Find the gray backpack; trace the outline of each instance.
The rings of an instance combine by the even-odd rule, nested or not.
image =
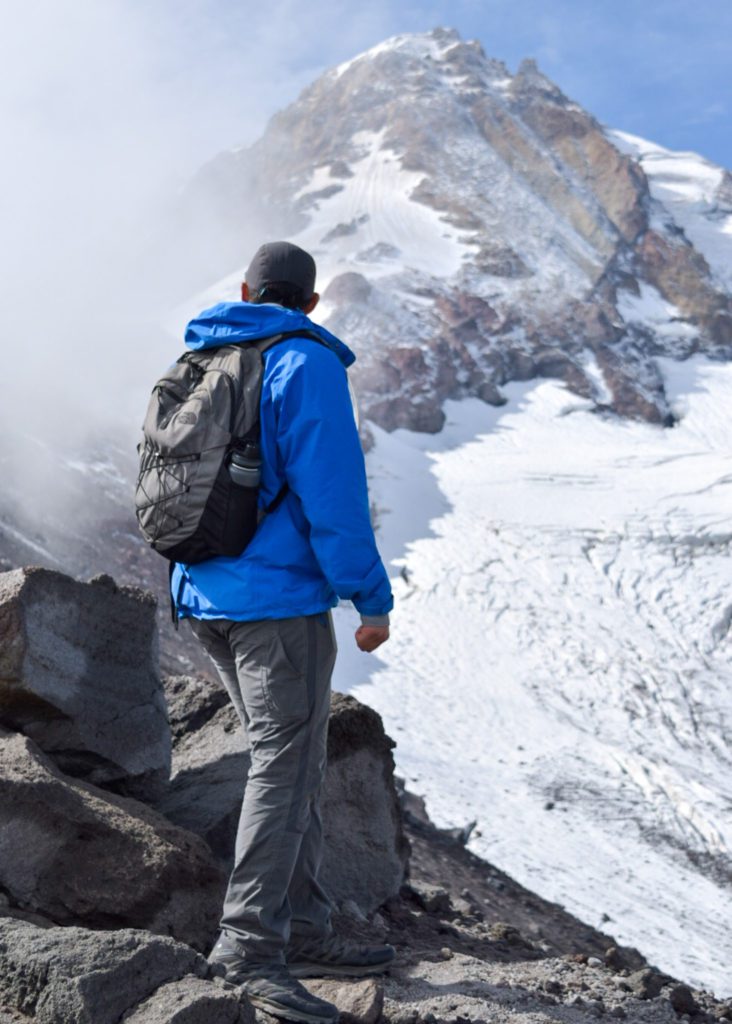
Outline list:
[[[154,386],[143,426],[143,439],[138,448],[140,461],[135,498],[138,523],[145,540],[159,553],[172,562],[193,564],[221,555],[236,556],[242,553],[254,534],[262,515],[274,511],[287,494],[286,483],[266,510],[258,510],[258,487],[237,485],[229,468],[234,453],[259,451],[259,410],[263,370],[262,353],[285,338],[306,336],[322,341],[316,334],[301,330],[282,334],[244,344],[232,344],[184,354]]]

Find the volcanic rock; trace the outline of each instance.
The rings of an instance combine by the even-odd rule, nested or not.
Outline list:
[[[679,1014],[686,1014],[693,1015],[699,1012],[699,1005],[693,995],[691,989],[686,985],[682,984],[678,984],[673,986],[669,994],[669,1000],[673,1008]]]
[[[208,679],[192,676],[166,676],[163,681],[164,691],[173,743],[176,743],[189,733],[199,730],[223,707],[229,704],[228,694],[221,684],[213,683]]]
[[[230,867],[233,858],[234,844],[247,774],[250,762],[246,741],[233,706],[227,704],[199,729],[187,734],[176,744],[173,757],[173,774],[169,790],[156,806],[170,821],[201,836],[221,862]]]
[[[630,991],[639,998],[644,1000],[657,998],[666,983],[672,981],[669,977],[651,968],[645,968],[635,972],[628,977],[627,981]]]
[[[89,784],[63,775],[29,738],[0,729],[0,885],[19,908],[39,913],[59,924],[82,924],[98,928],[138,927],[174,937],[202,950],[207,948],[215,933],[223,885],[222,874],[201,839],[170,824],[166,819],[139,802],[110,794]]]
[[[0,724],[24,732],[49,754],[64,772],[131,796],[148,797],[159,794],[167,781],[170,767],[170,734],[159,674],[155,603],[151,595],[131,587],[119,587],[106,575],[86,584],[46,569],[19,569],[0,575]]]
[[[334,692],[332,697],[328,741],[328,765],[322,800],[325,846],[323,864],[323,884],[336,903],[350,898],[366,913],[373,911],[398,891],[404,879],[408,856],[408,844],[404,833],[394,780],[393,741],[384,733],[383,722],[377,712],[349,696]]]
[[[16,1009],[41,1024],[117,1024],[123,1014],[156,991],[160,986],[189,974],[205,978],[209,972],[207,962],[189,947],[169,939],[134,930],[102,932],[73,928],[40,929],[24,922],[0,918],[0,1000],[5,1007]]]
[[[255,1014],[250,1003],[233,992],[225,990],[220,982],[212,982],[189,976],[162,986],[152,996],[123,1018],[123,1024],[213,1024],[254,1024]]]

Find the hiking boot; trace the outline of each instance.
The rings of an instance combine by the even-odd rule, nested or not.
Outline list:
[[[360,976],[380,973],[387,969],[396,956],[395,950],[391,945],[363,946],[350,942],[333,934],[324,937],[293,939],[287,947],[287,965],[293,977],[350,976]]]
[[[222,936],[218,941],[208,959],[212,965],[222,965],[225,969],[225,983],[243,991],[253,1006],[282,1019],[307,1024],[336,1024],[339,1018],[339,1012],[336,1006],[309,993],[291,974],[285,964],[273,963],[254,963],[247,960],[234,941]]]

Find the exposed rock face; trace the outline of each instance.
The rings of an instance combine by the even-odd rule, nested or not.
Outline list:
[[[638,247],[638,261],[646,279],[658,289],[661,294],[678,308],[685,319],[702,327],[705,334],[723,352],[732,345],[732,305],[729,298],[715,289],[709,277],[709,267],[704,258],[685,240],[665,237],[650,229],[644,236]]]
[[[191,190],[200,197],[218,166],[217,182],[228,181],[232,206],[248,193],[277,229],[315,253],[328,316],[325,324],[355,347],[358,357],[353,374],[363,414],[390,431],[401,426],[426,432],[442,429],[444,400],[474,395],[497,405],[503,383],[536,375],[557,377],[599,409],[663,424],[672,420],[654,358],[662,353],[679,359],[699,350],[724,358],[732,357],[732,311],[729,298],[668,210],[652,197],[642,165],[528,59],[513,76],[501,62],[488,58],[477,42],[463,42],[455,32],[439,29],[427,34],[396,37],[320,77],[289,107],[276,115],[257,144],[215,160]],[[622,301],[643,286],[669,305],[668,320],[678,331],[638,326]],[[724,177],[713,200],[722,208],[732,190]]]
[[[0,730],[0,886],[20,908],[40,913],[59,924],[80,924],[102,928],[134,926],[173,937],[205,950],[215,934],[223,888],[223,876],[201,839],[177,828],[139,802],[110,794],[89,784],[65,777],[28,737]]]
[[[328,765],[322,801],[325,841],[322,881],[335,903],[352,900],[369,913],[398,891],[404,877],[408,850],[403,833],[393,776],[392,743],[385,734],[379,714],[349,697],[333,694],[328,742]],[[223,863],[230,864],[249,760],[246,744],[233,707],[225,705],[199,727],[193,726],[176,744],[173,760],[174,772],[170,790],[157,808],[173,821],[203,837]],[[181,707],[189,706],[191,724],[201,720],[201,706],[209,701],[210,693],[197,680],[177,678],[166,681],[167,688],[176,690]],[[186,689],[192,694],[189,702],[182,697]]]
[[[155,602],[150,595],[131,587],[118,588],[107,575],[85,584],[50,570],[20,569],[0,575],[0,633],[4,639],[0,651],[0,723],[23,731],[54,759],[64,772],[130,795],[155,795],[166,785],[170,765],[170,736],[163,693],[158,671]]]
[[[78,928],[40,929],[28,923],[0,918],[0,998],[2,1005],[14,1008],[41,1024],[118,1024],[123,1013],[154,993],[160,986],[188,975],[206,977],[209,972],[205,960],[186,945],[138,931],[93,932]]]

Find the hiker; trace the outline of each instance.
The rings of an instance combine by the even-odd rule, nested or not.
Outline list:
[[[268,510],[242,555],[175,565],[170,582],[177,616],[187,620],[217,669],[247,733],[251,755],[235,849],[235,861],[224,902],[221,933],[209,959],[225,968],[227,980],[242,987],[253,1004],[285,1019],[330,1024],[338,1018],[337,1007],[308,993],[297,977],[370,974],[384,971],[395,955],[392,946],[360,946],[338,938],[332,930],[330,902],[319,881],[322,839],[319,797],[325,771],[331,676],[337,651],[330,609],[342,598],[351,600],[362,617],[354,638],[361,651],[372,652],[389,638],[390,585],[371,528],[365,468],[345,370],[356,357],[339,339],[307,318],[318,303],[313,257],[292,243],[265,243],[254,255],[241,288],[242,302],[218,304],[187,325],[186,344],[198,350],[296,332],[265,350],[260,409],[261,480],[258,505]]]

